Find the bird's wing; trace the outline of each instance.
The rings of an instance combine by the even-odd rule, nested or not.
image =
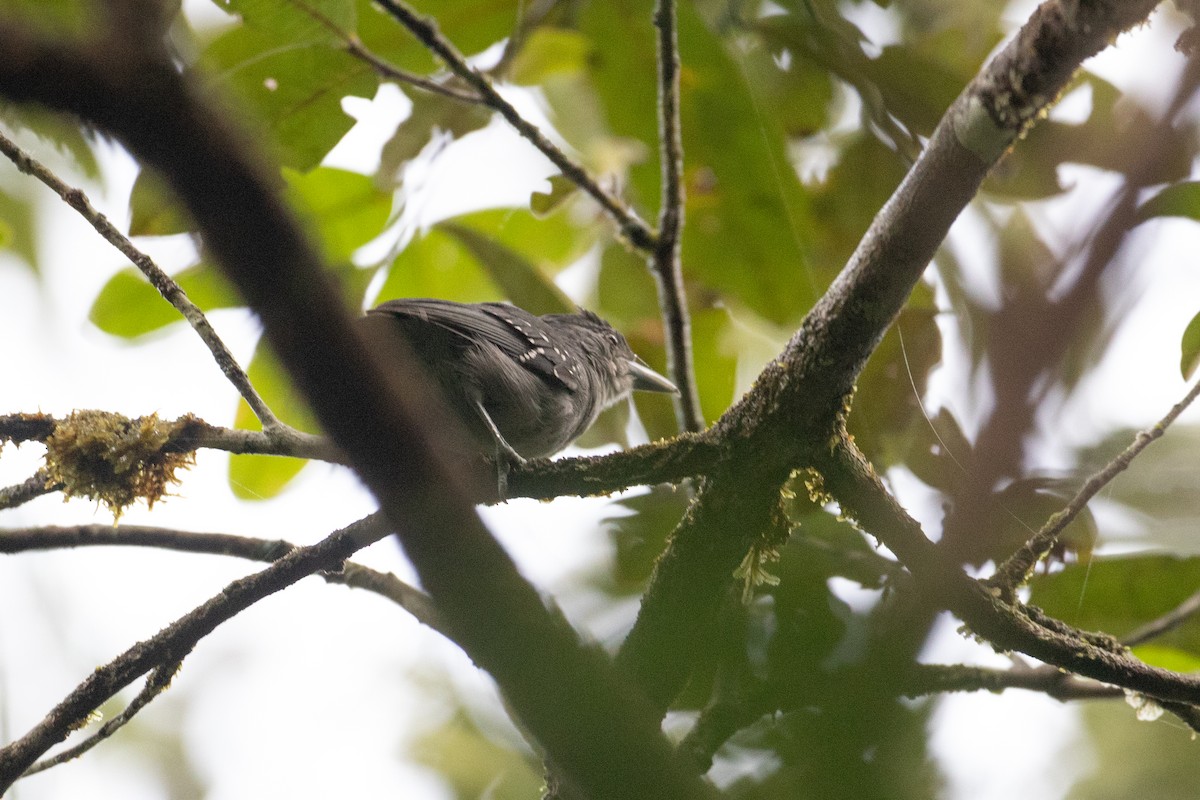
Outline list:
[[[573,391],[579,388],[576,368],[564,352],[554,345],[549,335],[550,329],[542,320],[518,307],[503,303],[460,304],[450,301],[422,298],[405,298],[386,302],[369,312],[432,325],[455,336],[465,346],[481,341],[489,343],[529,371],[551,381],[555,381]]]

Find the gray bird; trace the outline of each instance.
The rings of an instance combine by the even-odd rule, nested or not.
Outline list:
[[[640,362],[622,335],[591,311],[538,316],[506,303],[463,304],[444,300],[418,298],[387,301],[368,312],[368,321],[382,317],[392,323],[452,404],[476,441],[496,455],[518,463],[559,452],[586,431],[604,409],[627,397],[633,390],[678,393],[672,383]]]

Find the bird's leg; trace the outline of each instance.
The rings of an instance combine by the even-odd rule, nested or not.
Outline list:
[[[499,500],[503,501],[507,499],[507,479],[509,471],[513,465],[524,466],[528,461],[516,451],[506,440],[484,407],[482,402],[476,401],[475,406],[480,417],[492,435],[495,443],[495,464],[497,471],[497,484]]]

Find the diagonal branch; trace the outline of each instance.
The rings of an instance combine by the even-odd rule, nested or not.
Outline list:
[[[675,758],[647,706],[600,651],[584,645],[562,616],[551,612],[479,518],[469,500],[486,476],[457,469],[448,461],[447,444],[461,434],[403,349],[372,348],[352,320],[309,240],[283,202],[248,138],[177,70],[158,41],[113,39],[72,47],[0,19],[0,92],[18,101],[34,101],[75,112],[118,137],[143,164],[158,169],[195,219],[211,253],[262,320],[266,337],[327,431],[377,498],[452,633],[474,661],[494,677],[514,710],[565,777],[585,794],[600,798],[703,797],[711,792]],[[40,727],[12,746],[19,755],[1,760],[25,768],[49,736]],[[466,67],[466,72],[494,94],[488,82]],[[448,47],[434,29],[422,21],[421,28]],[[74,693],[65,703],[75,709],[80,700]]]
[[[844,513],[885,544],[914,575],[916,588],[932,602],[954,613],[976,633],[1001,650],[1018,651],[1070,672],[1166,701],[1200,705],[1200,677],[1184,675],[1148,665],[1129,655],[1123,646],[1110,636],[1078,631],[1031,608],[1007,602],[981,583],[969,577],[925,536],[918,523],[890,495],[864,457],[851,442],[844,439],[816,465],[825,477],[825,488],[836,498]]]
[[[957,216],[976,193],[986,174],[1057,96],[1083,60],[1108,46],[1120,32],[1144,20],[1158,0],[1080,3],[1069,0],[1048,0],[956,99],[935,130],[917,162],[879,213],[835,282],[814,307],[779,357],[763,370],[752,389],[709,430],[713,438],[726,444],[729,467],[714,470],[660,558],[637,620],[620,655],[663,712],[686,682],[695,653],[701,651],[725,590],[753,538],[769,530],[761,512],[744,517],[741,499],[727,494],[749,486],[759,494],[778,490],[794,468],[824,464],[859,373],[910,295]]]
[[[565,177],[593,198],[617,224],[623,237],[636,248],[644,252],[654,252],[659,237],[625,204],[602,187],[584,168],[555,145],[535,126],[523,118],[513,105],[503,98],[488,79],[468,64],[465,58],[449,40],[439,31],[435,22],[424,17],[402,0],[374,0],[377,4],[405,27],[456,74],[477,92],[482,103],[498,112],[518,133],[532,144],[560,169]]]
[[[182,288],[153,262],[147,254],[140,250],[94,207],[81,189],[67,185],[50,170],[0,132],[0,151],[14,163],[18,169],[36,178],[61,197],[66,204],[77,211],[98,233],[131,261],[168,302],[180,312],[211,352],[218,366],[244,399],[260,421],[265,432],[285,438],[290,433],[298,433],[284,424],[277,418],[255,390],[245,372],[213,328],[202,311],[190,300]]]
[[[1052,548],[1057,537],[1099,491],[1129,466],[1136,457],[1154,441],[1162,436],[1166,430],[1200,394],[1200,382],[1197,382],[1177,404],[1154,426],[1137,434],[1133,442],[1101,469],[1091,476],[1064,508],[1050,517],[1042,527],[1015,553],[999,566],[987,583],[1010,597],[1018,586],[1025,581],[1037,564]]]
[[[659,125],[662,195],[660,205],[659,238],[652,254],[652,271],[656,279],[663,318],[669,372],[680,392],[676,404],[681,430],[696,432],[705,427],[697,389],[691,338],[691,328],[681,265],[681,234],[684,218],[683,148],[680,115],[679,55],[675,0],[658,0],[654,14],[654,24],[658,30],[657,43],[659,79]]]

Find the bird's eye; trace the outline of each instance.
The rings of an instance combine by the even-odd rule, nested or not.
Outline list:
[[[615,346],[619,346],[619,340],[618,335],[614,333],[610,333],[608,336],[609,341]]]

